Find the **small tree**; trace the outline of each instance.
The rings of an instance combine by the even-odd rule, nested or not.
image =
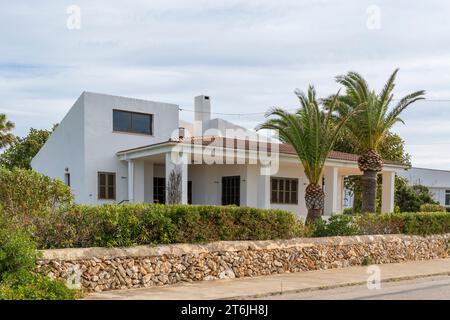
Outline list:
[[[5,114],[0,114],[0,149],[4,148],[14,143],[14,142],[16,138],[11,132],[14,128],[16,126],[12,122],[8,120]]]
[[[178,204],[182,202],[182,174],[180,168],[177,167],[171,171],[169,177],[167,184],[167,192],[168,197],[167,202],[169,204]]]
[[[422,205],[427,204],[439,204],[432,199],[429,189],[427,187],[422,185],[408,186],[405,183],[396,188],[395,197],[395,201],[400,211],[405,212],[419,212]]]
[[[16,168],[27,169],[31,169],[31,162],[50,136],[53,130],[40,130],[31,128],[27,136],[22,138],[17,138],[15,142],[2,154],[0,156],[0,165],[6,168],[11,169]]]
[[[338,94],[327,103],[328,110],[324,111],[321,101],[317,101],[315,88],[311,85],[306,93],[296,90],[296,94],[300,102],[300,107],[295,113],[291,113],[279,108],[272,109],[266,115],[266,117],[272,117],[257,127],[257,129],[264,129],[277,130],[280,141],[290,144],[295,150],[299,159],[303,166],[305,175],[308,179],[309,183],[305,191],[305,201],[308,212],[306,222],[311,223],[320,219],[323,211],[325,194],[320,183],[328,154],[332,150],[336,140],[348,119],[352,116],[357,113],[357,109],[348,112],[346,116],[336,120],[333,115],[337,100]]]

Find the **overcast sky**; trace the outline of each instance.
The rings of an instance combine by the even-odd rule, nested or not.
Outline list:
[[[407,125],[396,125],[395,130],[404,138],[414,166],[450,169],[450,99],[450,52],[450,1],[298,1],[267,0],[223,1],[155,0],[61,1],[11,1],[1,0],[0,21],[0,110],[16,123],[16,134],[24,136],[30,127],[47,128],[60,121],[82,91],[100,92],[174,103],[186,109],[192,109],[194,95],[206,94],[211,96],[213,111],[219,113],[262,113],[272,106],[294,107],[298,104],[293,92],[296,87],[305,90],[310,83],[315,85],[320,95],[328,95],[340,89],[333,77],[351,70],[361,72],[377,91],[394,69],[400,67],[396,91],[398,97],[415,90],[425,89],[430,100],[414,105],[402,115]],[[215,115],[251,128],[263,120],[262,115]],[[76,11],[66,12],[71,4],[80,9],[80,28],[77,29]],[[183,111],[180,118],[192,120],[192,112]]]

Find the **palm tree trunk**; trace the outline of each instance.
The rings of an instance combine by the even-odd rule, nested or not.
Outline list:
[[[305,203],[308,210],[306,221],[307,224],[313,223],[318,220],[320,220],[323,213],[324,201],[324,194],[323,190],[321,186],[317,184],[309,184],[305,191]]]
[[[376,201],[377,179],[377,171],[369,170],[363,171],[362,182],[362,207],[361,214],[370,213],[376,213]]]
[[[315,222],[321,219],[322,214],[323,210],[324,209],[308,209],[307,217],[306,220],[306,224],[314,223]]]

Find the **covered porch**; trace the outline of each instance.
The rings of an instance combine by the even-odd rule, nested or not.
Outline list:
[[[289,210],[302,217],[306,217],[307,211],[304,199],[305,189],[308,183],[302,167],[295,155],[287,152],[281,147],[278,157],[278,169],[268,174],[263,174],[266,165],[254,160],[254,150],[230,150],[224,149],[224,153],[233,153],[233,161],[224,161],[220,163],[209,163],[201,156],[204,151],[203,147],[186,149],[180,152],[180,141],[170,141],[165,143],[119,152],[118,156],[120,160],[126,162],[128,167],[128,199],[130,203],[170,203],[169,177],[176,173],[180,183],[180,197],[178,203],[187,204],[232,205]],[[324,216],[343,212],[344,196],[344,180],[346,176],[361,175],[356,162],[347,154],[343,154],[347,156],[337,156],[331,157],[327,160],[322,181],[325,194]],[[404,168],[396,164],[386,164],[382,172],[382,212],[394,212],[394,190],[395,172]]]

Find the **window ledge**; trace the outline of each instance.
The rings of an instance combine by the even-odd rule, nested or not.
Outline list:
[[[154,135],[153,134],[139,133],[132,132],[122,131],[113,130],[112,133],[115,134],[123,134],[134,135],[141,136],[154,137]]]

